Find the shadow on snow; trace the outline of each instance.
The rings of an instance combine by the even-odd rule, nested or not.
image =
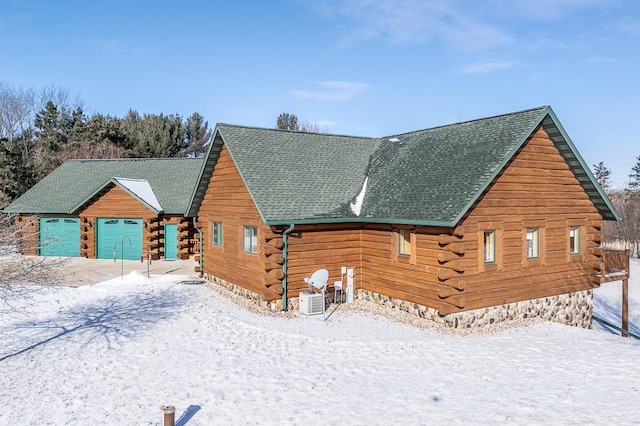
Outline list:
[[[593,314],[613,324],[621,326],[621,306],[617,303],[610,303],[595,296],[594,301]],[[597,328],[612,334],[620,335],[620,332],[606,325],[598,323],[594,321],[593,324],[593,328]],[[629,314],[629,331],[635,334],[640,334],[640,325],[633,323],[634,318]],[[630,302],[629,309],[630,313],[635,311],[635,306]]]
[[[201,409],[201,406],[197,405],[190,405],[176,422],[174,426],[185,426],[190,419]]]
[[[148,294],[138,294],[107,297],[90,304],[74,307],[67,311],[63,311],[49,319],[29,321],[7,327],[5,331],[15,330],[17,345],[26,340],[34,342],[23,348],[14,350],[0,357],[0,361],[10,359],[68,336],[81,334],[87,340],[83,343],[83,347],[103,338],[110,350],[118,343],[120,339],[132,337],[136,332],[150,328],[159,321],[170,318],[185,301],[185,295],[172,290],[167,290]],[[5,349],[9,344],[7,336],[3,336]],[[20,337],[25,332],[29,335]]]

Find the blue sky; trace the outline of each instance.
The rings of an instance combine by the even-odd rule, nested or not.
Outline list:
[[[589,165],[602,161],[614,172],[614,184],[623,187],[640,151],[637,123],[640,119],[640,3],[636,0],[378,0],[166,1],[78,1],[0,0],[0,81],[25,88],[57,85],[79,95],[87,112],[123,116],[130,108],[142,113],[189,114],[199,111],[212,125],[221,122],[274,128],[277,115],[282,112],[294,113],[302,120],[317,122],[331,132],[364,136],[384,136],[550,104]]]

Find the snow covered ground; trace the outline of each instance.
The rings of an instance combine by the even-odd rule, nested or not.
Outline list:
[[[459,336],[417,328],[368,313],[339,309],[325,322],[321,317],[281,318],[254,313],[202,285],[180,284],[184,276],[147,277],[134,271],[126,276],[84,287],[33,288],[33,298],[15,301],[21,305],[16,313],[0,317],[0,425],[161,425],[161,405],[175,405],[177,425],[258,424],[536,424],[640,424],[640,340],[622,338],[597,325],[593,331],[544,322],[483,335]],[[595,293],[596,315],[619,322],[620,283],[608,283]],[[640,332],[640,263],[634,260],[630,286],[632,331]]]

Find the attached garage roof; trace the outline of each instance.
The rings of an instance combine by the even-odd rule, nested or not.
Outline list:
[[[136,190],[129,190],[132,194],[156,210],[161,210],[165,214],[186,214],[191,196],[198,181],[203,159],[189,158],[169,158],[165,159],[121,159],[99,160],[73,160],[67,161],[4,209],[5,213],[66,214],[74,214],[90,199],[109,183],[118,183],[126,189],[133,180],[146,181],[147,184],[135,185]],[[144,190],[140,189],[145,185],[149,188]],[[150,192],[155,196],[150,198]]]

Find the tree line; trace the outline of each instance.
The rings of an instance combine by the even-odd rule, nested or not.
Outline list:
[[[606,244],[618,248],[630,249],[636,256],[640,257],[640,157],[638,155],[636,164],[632,167],[628,182],[624,188],[620,189],[614,189],[611,185],[611,171],[605,165],[603,161],[593,166],[594,176],[607,195],[622,218],[621,222],[606,221],[603,229],[604,239]]]
[[[0,81],[0,208],[12,201],[68,159],[101,159],[134,157],[145,158],[203,156],[212,132],[203,116],[196,112],[186,118],[176,114],[140,114],[132,109],[123,117],[115,117],[98,113],[87,114],[80,100],[65,89],[53,86],[41,89],[15,87]]]

